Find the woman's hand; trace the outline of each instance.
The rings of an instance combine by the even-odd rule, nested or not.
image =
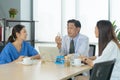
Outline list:
[[[96,59],[96,56],[91,56],[93,57],[89,57],[89,59],[94,60]]]
[[[85,56],[80,56],[81,61],[85,62],[84,61],[88,58]]]
[[[31,59],[41,59],[41,58],[40,54],[38,54],[34,56],[31,56]]]
[[[88,58],[86,58],[85,61],[85,63],[91,66],[94,66],[93,62],[94,61]]]
[[[85,56],[80,56],[80,58],[82,62],[91,66],[93,66],[94,65],[92,60]]]
[[[16,62],[21,62],[23,60],[24,56],[19,56],[19,58],[14,61]]]

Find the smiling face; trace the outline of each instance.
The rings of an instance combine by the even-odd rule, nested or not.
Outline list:
[[[72,38],[76,37],[80,30],[80,28],[79,27],[75,28],[77,27],[73,24],[75,23],[68,23],[67,28],[68,36],[72,37]]]

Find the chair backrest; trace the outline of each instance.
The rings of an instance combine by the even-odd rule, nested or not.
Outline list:
[[[89,56],[89,57],[94,56],[95,56],[96,45],[92,44],[89,44],[89,54],[88,52]]]
[[[90,77],[90,80],[110,80],[111,74],[116,60],[115,59],[113,60],[103,62],[97,63],[94,65],[92,73]]]

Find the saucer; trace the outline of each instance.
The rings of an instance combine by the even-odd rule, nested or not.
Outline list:
[[[72,66],[83,66],[85,64],[82,63],[79,65],[72,64]]]
[[[72,64],[74,66],[81,66],[81,63],[80,65]]]
[[[23,65],[32,65],[34,63],[26,63],[22,62]]]

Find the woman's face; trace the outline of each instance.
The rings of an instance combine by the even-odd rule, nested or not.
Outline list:
[[[21,39],[22,40],[26,40],[27,36],[27,32],[25,28],[24,28],[19,32],[21,33],[17,33],[17,38]]]
[[[99,33],[97,25],[95,28],[95,35],[97,39],[99,37]]]
[[[68,23],[67,28],[68,36],[72,37],[72,38],[76,37],[80,30],[80,28],[75,28],[77,27],[73,24],[75,23]]]

